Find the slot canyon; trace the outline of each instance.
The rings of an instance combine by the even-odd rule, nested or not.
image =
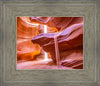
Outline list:
[[[83,17],[17,17],[17,69],[83,69]]]

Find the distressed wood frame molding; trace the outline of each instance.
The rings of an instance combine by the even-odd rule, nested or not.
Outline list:
[[[1,47],[0,51],[1,55],[0,58],[1,60],[0,65],[1,65],[0,69],[1,73],[0,80],[0,86],[12,86],[10,85],[17,86],[34,86],[45,86],[43,85],[52,86],[59,86],[72,85],[76,86],[78,85],[82,86],[86,85],[91,86],[91,85],[98,86],[100,85],[100,68],[99,70],[100,64],[100,53],[99,55],[100,50],[99,45],[100,47],[99,37],[100,37],[99,33],[100,29],[100,16],[99,8],[100,8],[99,4],[100,2],[97,0],[93,1],[88,0],[86,1],[82,0],[78,1],[70,1],[66,0],[60,1],[46,1],[42,0],[36,1],[17,1],[19,0],[13,1],[6,1],[6,0],[0,2],[1,6],[1,23],[0,34],[1,39],[0,40],[1,42],[0,47]],[[17,31],[16,26],[17,28],[17,24],[16,17],[19,16],[64,16],[62,17],[70,16],[68,17],[74,16],[72,17],[78,16],[76,17],[80,16],[84,17],[84,34],[83,43],[84,69],[74,70],[34,70],[16,70],[16,57],[17,59],[16,49]]]

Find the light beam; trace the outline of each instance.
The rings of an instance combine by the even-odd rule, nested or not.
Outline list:
[[[48,60],[48,53],[46,52],[44,52],[44,60]],[[47,33],[47,27],[48,26],[44,25],[44,33]]]

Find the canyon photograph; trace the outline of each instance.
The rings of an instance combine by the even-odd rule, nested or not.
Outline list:
[[[83,21],[83,17],[39,17],[29,16],[31,17],[25,16],[17,17],[17,54],[16,65],[16,69],[20,70],[27,69],[83,69],[83,48],[83,28],[84,24]]]

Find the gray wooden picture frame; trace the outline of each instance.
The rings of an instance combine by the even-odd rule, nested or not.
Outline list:
[[[0,86],[78,86],[76,85],[85,86],[100,86],[100,53],[99,55],[100,51],[99,45],[100,47],[100,41],[99,37],[100,37],[99,33],[100,29],[100,9],[99,0],[54,0],[37,0],[39,1],[33,0],[28,0],[30,1],[23,0],[25,1],[16,0],[10,1],[12,0],[4,0],[0,2],[1,8],[0,13],[1,11],[0,32],[0,55],[1,53],[0,59],[1,63],[0,61]],[[75,17],[75,16],[79,17],[80,16],[84,17],[84,24],[83,47],[84,65],[84,69],[74,70],[39,70],[17,70],[16,67],[16,42],[17,36],[16,31],[17,33],[16,24],[17,26],[16,19],[17,16],[62,16],[66,17],[67,16],[71,17],[71,16]]]

